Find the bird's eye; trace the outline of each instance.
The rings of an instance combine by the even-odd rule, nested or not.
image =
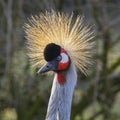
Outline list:
[[[59,61],[63,58],[62,57],[60,54],[59,56],[57,56],[56,60]]]

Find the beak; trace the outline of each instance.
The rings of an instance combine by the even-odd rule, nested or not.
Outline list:
[[[43,67],[39,69],[37,73],[43,73],[51,70],[54,71],[56,70],[56,63],[52,61],[53,62],[47,62]]]

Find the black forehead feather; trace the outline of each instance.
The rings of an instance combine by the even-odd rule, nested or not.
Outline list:
[[[60,46],[53,43],[51,43],[47,45],[44,50],[44,57],[46,61],[50,61],[54,59],[59,55],[60,55],[60,51],[61,47]]]

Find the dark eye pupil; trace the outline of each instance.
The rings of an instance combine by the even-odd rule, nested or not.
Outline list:
[[[56,60],[59,61],[62,59],[61,55],[57,56]]]

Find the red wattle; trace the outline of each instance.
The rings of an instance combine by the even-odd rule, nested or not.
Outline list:
[[[57,75],[57,79],[59,84],[64,84],[66,81],[65,74],[63,73],[58,73]]]

